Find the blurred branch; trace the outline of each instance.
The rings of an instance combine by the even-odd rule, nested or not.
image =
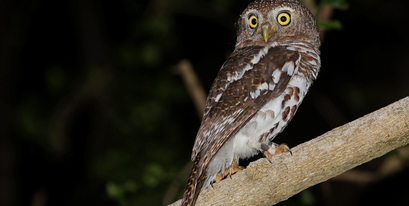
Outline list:
[[[206,99],[206,94],[196,74],[195,73],[190,61],[186,60],[181,60],[177,66],[174,68],[176,68],[176,72],[181,75],[183,79],[189,94],[192,98],[196,108],[199,118],[203,118],[202,117],[204,111]]]
[[[333,11],[333,7],[329,5],[323,4],[317,5],[315,2],[315,0],[300,0],[301,4],[302,3],[308,8],[318,21],[322,22],[326,22],[330,20],[332,16]],[[320,27],[320,32],[321,40],[322,42],[324,35],[325,31],[321,28]]]
[[[88,66],[84,68],[87,70],[85,79],[79,78],[80,83],[77,87],[72,85],[72,91],[61,98],[55,107],[49,121],[49,135],[51,144],[51,148],[56,155],[60,157],[70,150],[69,145],[68,130],[74,121],[73,117],[76,115],[79,110],[94,101],[100,101],[99,97],[105,93],[112,79],[111,67],[106,63],[107,59],[105,33],[101,28],[101,24],[100,2],[93,0],[86,0],[88,1],[71,2],[73,8],[77,9],[76,13],[79,20],[79,34],[81,38],[82,53],[84,61]]]
[[[315,15],[317,10],[317,6],[315,2],[315,0],[300,0],[300,2],[306,6],[311,12],[311,13]]]
[[[66,153],[70,149],[68,145],[68,131],[67,131],[72,124],[73,120],[73,117],[79,109],[84,107],[94,101],[100,101],[99,97],[103,95],[110,83],[112,78],[112,75],[106,67],[98,67],[79,87],[75,89],[70,93],[60,99],[58,103],[53,110],[53,112],[49,120],[50,129],[49,131],[49,135],[51,143],[51,149],[56,155],[60,157]]]
[[[300,2],[306,6],[317,19],[317,20],[322,21],[329,21],[332,15],[333,7],[329,5],[325,4],[321,4],[317,6],[317,5],[315,2],[315,0],[300,0]]]
[[[292,148],[293,155],[286,153],[276,156],[271,160],[272,164],[263,158],[250,164],[245,170],[234,175],[232,179],[227,178],[220,183],[203,190],[198,198],[197,205],[271,205],[283,201],[307,188],[336,176],[359,165],[381,156],[397,148],[409,144],[409,96],[403,99],[340,127],[334,129],[312,140]],[[171,205],[181,205],[179,201]]]
[[[185,188],[183,187],[184,185],[186,180],[186,176],[188,176],[190,172],[192,165],[191,161],[187,164],[186,164],[174,179],[171,184],[168,188],[164,196],[162,201],[162,205],[167,205],[171,203],[177,196],[180,188]]]

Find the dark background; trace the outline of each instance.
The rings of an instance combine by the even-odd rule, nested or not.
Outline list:
[[[250,1],[216,0],[207,1],[199,0],[101,1],[1,0],[0,5],[0,205],[159,205],[172,202],[181,197],[190,167],[190,153],[200,122],[195,106],[175,66],[184,58],[191,62],[206,92],[224,61],[235,47],[235,22]],[[326,31],[321,49],[322,67],[319,75],[293,121],[274,142],[285,142],[292,147],[409,95],[409,25],[409,2],[405,0],[356,0],[348,2],[349,7],[343,10],[335,9],[332,19],[342,22],[342,29]],[[403,166],[395,173],[368,183],[334,179],[313,187],[280,204],[285,205],[353,205],[372,204],[409,205],[408,186],[409,180],[407,155],[402,157],[402,152],[392,152],[385,156],[358,167],[355,171],[371,175],[377,174],[380,168],[388,159],[399,156]]]

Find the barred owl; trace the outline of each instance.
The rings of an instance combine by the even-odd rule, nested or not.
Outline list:
[[[317,78],[320,67],[320,41],[319,32],[316,21],[308,9],[296,0],[256,0],[248,5],[238,20],[237,40],[234,51],[222,66],[212,85],[206,104],[202,122],[195,141],[191,157],[194,162],[183,196],[182,205],[194,205],[201,189],[242,169],[238,165],[239,159],[245,159],[262,152],[271,159],[272,140],[285,128],[296,112],[313,81]],[[286,146],[278,147],[286,151]]]

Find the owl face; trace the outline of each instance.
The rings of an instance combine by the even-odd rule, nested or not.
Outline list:
[[[318,29],[313,16],[302,4],[297,1],[287,0],[274,0],[270,1],[258,1],[251,3],[241,15],[239,21],[239,25],[236,48],[240,48],[247,45],[264,45],[269,44],[272,42],[280,42],[290,40],[296,40],[308,42],[318,46],[320,45]]]

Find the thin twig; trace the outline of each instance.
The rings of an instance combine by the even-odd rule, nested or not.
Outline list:
[[[191,61],[185,60],[181,60],[176,67],[176,69],[177,73],[181,74],[189,94],[192,98],[196,108],[197,113],[200,119],[202,117],[204,111],[206,99],[206,94],[201,84],[199,79],[194,71],[193,67],[190,62]]]

